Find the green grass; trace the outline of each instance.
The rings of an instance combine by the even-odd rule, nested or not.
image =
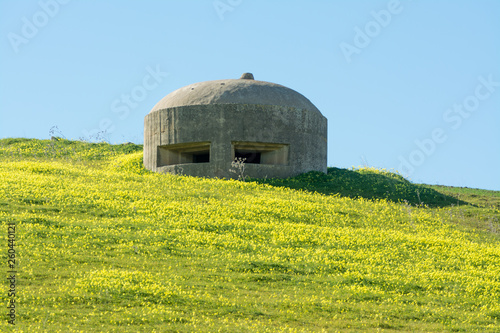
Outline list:
[[[424,185],[414,184],[407,180],[397,173],[371,168],[361,168],[352,170],[335,168],[328,168],[328,173],[326,174],[319,172],[311,172],[295,177],[286,179],[252,180],[259,183],[268,184],[275,186],[282,186],[294,189],[301,189],[328,195],[337,194],[351,198],[384,199],[395,202],[407,202],[413,205],[426,205],[432,207],[443,207],[453,205],[467,204],[462,200],[458,199],[454,196],[435,189],[435,187]]]
[[[328,176],[314,172],[283,180],[255,180],[244,182],[156,174],[143,170],[141,146],[98,144],[64,140],[2,139],[0,143],[0,220],[2,225],[4,273],[7,273],[7,222],[16,222],[17,294],[16,332],[415,332],[498,332],[500,327],[500,192],[414,184],[395,174],[382,170],[329,168]],[[6,278],[0,296],[3,304],[8,304]],[[0,322],[0,332],[13,331],[5,319]]]

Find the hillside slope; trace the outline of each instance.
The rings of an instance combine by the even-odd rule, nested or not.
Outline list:
[[[16,223],[16,332],[373,332],[379,329],[386,332],[498,332],[500,325],[500,259],[499,192],[464,189],[449,189],[416,185],[384,171],[330,169],[330,175],[307,174],[288,180],[273,180],[244,182],[155,174],[142,169],[142,146],[94,144],[63,140],[2,139],[0,143],[0,219],[7,244],[7,223]],[[0,330],[7,332],[13,327],[4,320],[0,322]],[[351,180],[342,182],[334,178],[344,173]],[[7,293],[2,291],[0,298],[4,305],[8,302]],[[7,262],[7,245],[3,246],[4,262]],[[374,186],[365,175],[377,177]],[[4,290],[9,289],[8,281],[4,279]]]

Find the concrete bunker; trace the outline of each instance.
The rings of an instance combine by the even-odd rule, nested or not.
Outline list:
[[[167,95],[155,105],[144,121],[144,164],[147,169],[159,172],[197,176],[230,178],[235,176],[229,170],[235,158],[245,159],[246,174],[251,177],[288,177],[312,170],[326,172],[327,156],[327,120],[315,106],[304,96],[293,90],[278,84],[262,81],[255,81],[251,73],[245,73],[238,79],[209,81],[192,84],[179,89]]]

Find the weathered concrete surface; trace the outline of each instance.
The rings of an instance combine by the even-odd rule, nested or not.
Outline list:
[[[168,108],[181,106],[196,105],[231,104],[277,105],[309,110],[320,113],[320,111],[305,97],[299,93],[291,89],[281,85],[273,83],[248,79],[228,79],[224,80],[209,81],[191,84],[174,91],[166,96],[154,106],[151,112]]]
[[[234,178],[236,174],[229,172],[234,156],[236,147],[250,148],[254,142],[257,150],[262,150],[262,161],[276,164],[254,164],[246,163],[246,175],[253,177],[287,177],[313,170],[327,172],[327,120],[307,98],[288,88],[276,84],[248,79],[211,81],[190,85],[175,91],[161,100],[145,118],[144,131],[144,164],[147,169],[158,172],[179,173],[195,176]],[[200,147],[205,147],[209,142],[210,158],[209,163],[186,163],[166,165],[160,160],[175,160],[170,155],[165,159],[165,151],[157,147],[191,147],[190,143],[200,143]],[[284,147],[279,151],[267,153],[265,149],[275,149],[272,147]],[[197,149],[183,148],[186,154]],[[177,154],[176,149],[167,153]],[[185,158],[179,156],[179,162]]]

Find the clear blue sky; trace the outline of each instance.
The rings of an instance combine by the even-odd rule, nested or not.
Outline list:
[[[329,120],[328,165],[344,168],[362,165],[398,170],[415,182],[500,190],[500,0],[460,1],[335,1],[205,0],[201,1],[51,0],[32,1],[2,0],[0,4],[0,137],[50,138],[49,131],[55,125],[68,139],[78,139],[106,128],[110,143],[143,142],[143,118],[160,99],[171,91],[194,82],[238,77],[244,72],[252,72],[256,79],[283,84],[307,96]]]

